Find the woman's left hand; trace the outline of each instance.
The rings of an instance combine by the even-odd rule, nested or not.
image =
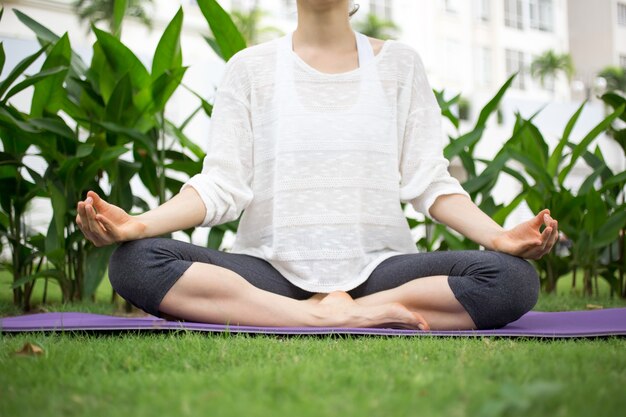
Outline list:
[[[550,213],[549,209],[545,209],[540,212],[532,219],[520,224],[509,230],[504,231],[493,239],[493,246],[495,250],[528,259],[539,259],[549,252],[557,241],[559,237],[558,230],[558,222],[550,217]],[[542,233],[539,231],[542,224],[546,226]]]

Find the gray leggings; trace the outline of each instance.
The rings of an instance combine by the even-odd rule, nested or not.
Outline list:
[[[471,317],[479,329],[498,328],[514,321],[533,308],[538,298],[539,288],[539,277],[531,264],[520,258],[498,252],[474,250],[402,254],[386,259],[374,270],[366,282],[348,292],[355,298],[397,287],[417,278],[438,275],[448,275],[448,282],[455,296]],[[202,262],[224,267],[239,274],[254,286],[267,291],[296,299],[306,299],[314,294],[297,287],[288,281],[266,260],[248,255],[219,251],[171,239],[151,238],[122,243],[112,254],[109,265],[109,278],[114,289],[125,299],[148,313],[158,316],[160,302],[168,291],[193,262]]]

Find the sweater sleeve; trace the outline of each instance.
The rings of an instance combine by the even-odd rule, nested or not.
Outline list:
[[[468,193],[463,189],[458,180],[450,175],[447,169],[449,162],[443,155],[443,134],[441,122],[441,110],[427,78],[421,58],[415,50],[414,55],[412,81],[407,85],[412,85],[409,108],[402,143],[400,159],[400,200],[411,204],[415,210],[434,220],[429,209],[439,196],[449,194],[462,194],[469,197]]]
[[[200,226],[213,226],[236,220],[252,199],[253,195],[251,185],[253,172],[252,139],[252,132],[250,112],[250,80],[239,52],[227,62],[225,70],[215,95],[208,137],[209,145],[201,173],[195,175],[182,185],[181,190],[189,186],[193,187],[201,198],[206,208],[206,215]]]

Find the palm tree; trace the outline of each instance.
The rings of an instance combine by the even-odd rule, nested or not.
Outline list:
[[[72,5],[81,22],[86,22],[90,24],[105,21],[108,25],[112,33],[114,30],[114,12],[115,0],[75,0]],[[149,28],[152,28],[152,21],[145,7],[145,3],[153,3],[153,0],[127,0],[128,3],[125,15],[137,18],[142,23]]]
[[[626,71],[624,68],[615,66],[608,66],[598,73],[598,76],[604,78],[606,81],[606,90],[612,90],[617,91],[626,92]]]
[[[530,71],[532,76],[539,79],[542,87],[545,87],[545,82],[546,78],[555,79],[559,72],[563,72],[570,81],[574,73],[574,68],[571,56],[567,53],[561,54],[557,54],[552,50],[548,50],[541,55],[535,58],[531,64]]]
[[[355,29],[367,36],[384,40],[396,37],[399,30],[399,27],[392,21],[379,18],[376,14],[370,13],[361,21],[355,22]]]
[[[279,28],[272,26],[260,26],[261,20],[269,14],[260,8],[258,0],[257,0],[249,11],[237,10],[233,10],[230,14],[233,21],[243,36],[246,41],[247,45],[252,45],[261,42],[269,37],[282,35],[283,33]]]

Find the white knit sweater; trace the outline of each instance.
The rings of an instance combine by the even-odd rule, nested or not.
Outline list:
[[[448,162],[442,154],[443,139],[440,109],[427,79],[420,56],[415,49],[399,41],[388,40],[375,57],[366,37],[356,32],[360,68],[339,74],[323,73],[310,66],[292,50],[291,33],[278,39],[244,49],[230,58],[216,93],[209,135],[209,147],[202,171],[184,184],[196,189],[206,206],[206,217],[201,225],[212,226],[235,220],[243,213],[232,252],[249,254],[265,259],[295,285],[312,292],[349,290],[364,282],[378,264],[393,255],[418,252],[399,202],[408,202],[419,212],[430,217],[429,208],[438,196],[445,194],[467,194],[447,170]]]

